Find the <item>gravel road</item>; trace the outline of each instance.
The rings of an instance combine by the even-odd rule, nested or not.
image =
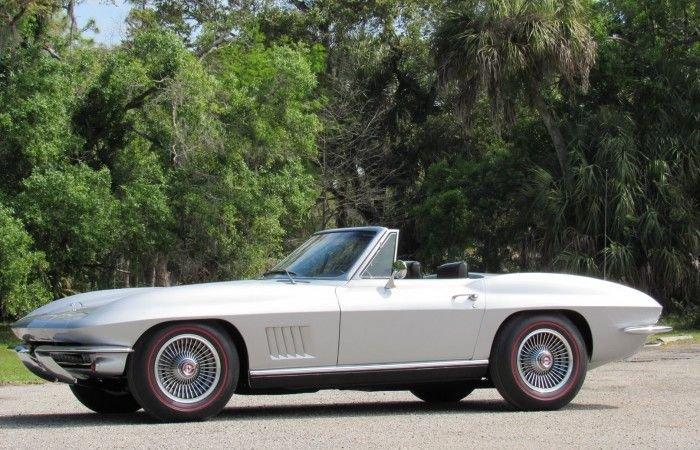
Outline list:
[[[235,396],[219,417],[204,423],[172,424],[155,423],[142,412],[133,415],[107,418],[91,413],[76,401],[65,385],[12,386],[0,387],[0,448],[21,448],[184,447],[243,447],[248,448],[279,447],[547,447],[552,446],[610,448],[639,446],[661,448],[700,448],[700,345],[676,345],[664,348],[646,348],[630,361],[613,363],[590,372],[578,397],[565,409],[555,412],[516,412],[511,410],[494,389],[476,391],[458,405],[447,407],[430,407],[404,392],[372,393],[336,391],[284,396]]]

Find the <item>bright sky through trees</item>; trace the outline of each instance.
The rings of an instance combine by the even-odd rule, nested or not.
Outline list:
[[[90,20],[94,20],[95,24],[99,31],[98,33],[87,31],[86,36],[91,37],[98,43],[109,46],[119,44],[124,37],[125,27],[124,22],[130,10],[130,5],[126,2],[122,0],[87,0],[82,3],[78,4],[76,8],[76,17],[80,27],[84,27]]]

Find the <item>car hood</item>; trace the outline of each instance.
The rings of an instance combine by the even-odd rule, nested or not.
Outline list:
[[[87,292],[69,296],[53,301],[31,312],[21,320],[32,318],[44,317],[49,319],[55,316],[64,316],[70,313],[85,313],[98,308],[127,297],[162,288],[126,288],[124,289],[116,289]]]
[[[157,318],[162,320],[205,316],[217,317],[223,314],[245,314],[267,300],[284,298],[293,301],[300,296],[311,295],[311,291],[325,290],[334,291],[339,282],[300,281],[292,285],[289,281],[280,279],[266,279],[262,280],[245,280],[167,287],[133,288],[96,291],[78,294],[54,301],[32,312],[12,325],[13,331],[18,335],[32,334],[29,330],[67,328],[92,327],[111,323],[144,320]]]

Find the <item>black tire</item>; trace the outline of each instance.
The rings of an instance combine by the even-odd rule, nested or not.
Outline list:
[[[505,400],[520,410],[556,410],[566,405],[576,396],[584,381],[587,369],[588,356],[585,344],[576,326],[564,316],[555,314],[540,314],[517,317],[506,324],[496,337],[491,353],[490,373],[493,383]],[[541,340],[550,339],[551,344],[535,345],[539,335]],[[518,356],[522,344],[521,368],[518,367]],[[528,352],[528,342],[533,345],[534,350]]]
[[[132,413],[138,411],[141,407],[131,394],[131,393],[124,389],[111,389],[89,386],[79,385],[70,385],[70,388],[75,397],[85,406],[95,412],[102,414],[123,414]]]
[[[223,409],[233,394],[239,378],[240,364],[237,350],[225,331],[218,326],[206,324],[188,323],[176,323],[155,330],[142,337],[136,344],[127,372],[129,386],[135,398],[151,416],[163,421],[187,421],[204,420],[216,415]],[[178,339],[194,339],[205,344],[204,352],[210,352],[205,356],[192,356],[196,361],[188,367],[184,366],[186,353],[182,353],[176,358],[169,358],[163,350],[163,356],[158,353],[170,345],[176,345]],[[177,376],[191,375],[188,386],[198,388],[203,385],[199,396],[190,393],[191,398],[186,398],[188,394],[185,387],[180,393],[166,387],[169,383],[161,377],[175,377],[175,365],[178,369]],[[157,375],[155,369],[158,358],[162,362],[172,363],[172,370],[164,370]],[[218,375],[214,374],[218,366]],[[213,360],[218,357],[218,364]]]
[[[461,382],[456,383],[428,384],[414,387],[410,392],[418,398],[428,403],[457,403],[469,395],[475,388],[472,384]]]

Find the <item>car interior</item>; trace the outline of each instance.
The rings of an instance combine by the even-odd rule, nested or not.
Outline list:
[[[433,278],[444,279],[465,278],[469,278],[468,264],[463,261],[452,262],[443,264],[437,267],[436,274],[424,276],[421,269],[421,263],[417,261],[404,261],[407,267],[407,273],[404,279],[414,279]]]

